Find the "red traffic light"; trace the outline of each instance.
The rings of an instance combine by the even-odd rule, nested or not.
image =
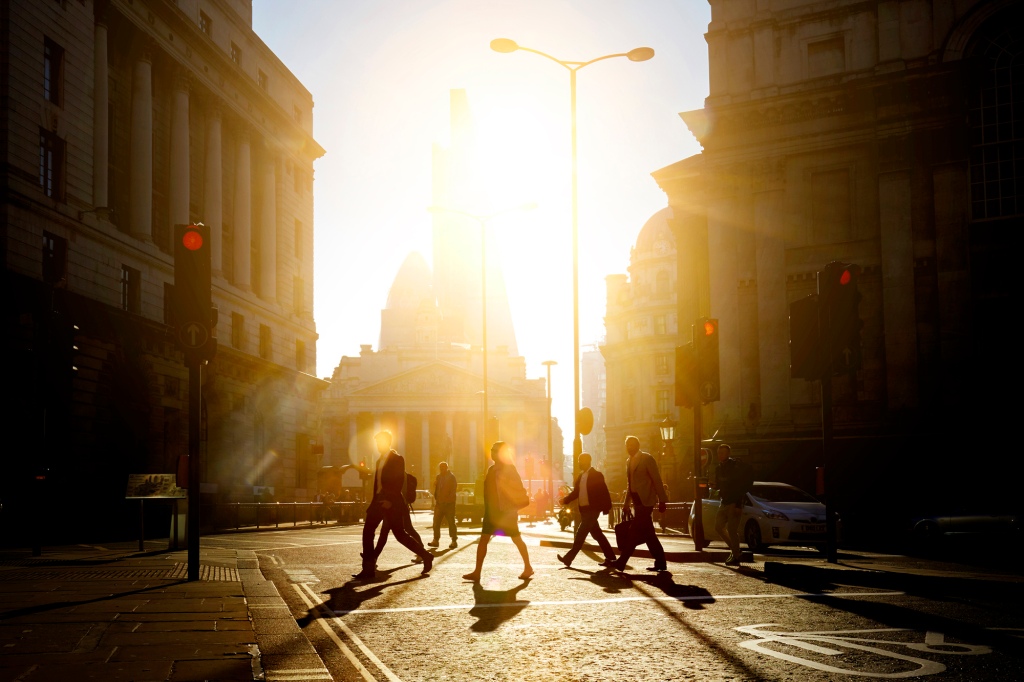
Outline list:
[[[182,243],[185,248],[191,251],[199,250],[203,245],[203,237],[199,231],[193,229],[191,230],[186,230],[182,237]]]
[[[852,280],[852,276],[850,270],[851,269],[844,269],[840,277],[839,282],[841,285],[845,285],[849,284]]]
[[[715,324],[711,321],[705,321],[704,326],[705,336],[711,336],[715,333],[716,329]]]

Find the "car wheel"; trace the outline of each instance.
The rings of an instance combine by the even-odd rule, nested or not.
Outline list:
[[[747,523],[744,532],[744,538],[748,548],[752,551],[762,551],[765,547],[762,542],[762,537],[759,525],[756,521],[752,520]]]

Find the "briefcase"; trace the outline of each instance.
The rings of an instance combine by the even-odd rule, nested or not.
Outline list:
[[[624,512],[621,521],[614,526],[617,547],[621,553],[627,545],[632,525],[634,521],[632,514]]]

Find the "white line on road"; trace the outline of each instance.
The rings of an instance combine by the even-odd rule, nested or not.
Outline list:
[[[305,583],[297,587],[305,588],[305,590],[315,602],[319,602],[317,608],[331,616],[331,621],[336,624],[363,653],[368,658],[377,666],[387,679],[393,682],[400,682],[402,681],[384,664],[380,660],[344,622],[339,618],[335,612],[322,602],[322,598],[318,595]]]
[[[317,618],[316,620],[345,656],[367,682],[378,682],[362,664],[349,647],[343,642],[329,625],[322,618]],[[319,607],[314,602],[309,600],[299,585],[293,585],[300,598],[307,606],[311,610],[319,610]]]
[[[336,616],[416,612],[423,612],[485,608],[557,606],[566,606],[596,604],[607,604],[646,601],[669,602],[706,602],[724,600],[753,599],[807,598],[838,598],[902,596],[906,593],[899,591],[876,591],[874,592],[818,593],[761,594],[714,595],[670,596],[661,597],[641,596],[580,600],[536,601],[521,601],[501,603],[455,604],[374,609],[361,609],[333,612]]]

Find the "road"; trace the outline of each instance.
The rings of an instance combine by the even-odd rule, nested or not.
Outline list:
[[[1015,600],[907,594],[899,591],[837,585],[826,590],[804,585],[778,585],[765,582],[758,561],[736,570],[719,564],[669,563],[669,573],[648,574],[649,559],[631,559],[628,577],[600,569],[595,556],[581,554],[570,569],[555,559],[562,550],[539,546],[537,537],[527,536],[536,575],[526,582],[517,578],[523,567],[514,546],[504,537],[492,541],[480,585],[460,579],[473,568],[477,537],[468,528],[457,549],[448,550],[446,530],[430,576],[422,578],[408,551],[391,539],[379,561],[377,581],[363,582],[351,578],[360,568],[360,528],[331,526],[297,530],[204,537],[203,547],[255,550],[263,576],[272,581],[335,680],[792,680],[931,677],[944,680],[1024,680],[1020,641],[1024,634],[1024,616]],[[417,527],[425,528],[425,515],[419,516]]]

